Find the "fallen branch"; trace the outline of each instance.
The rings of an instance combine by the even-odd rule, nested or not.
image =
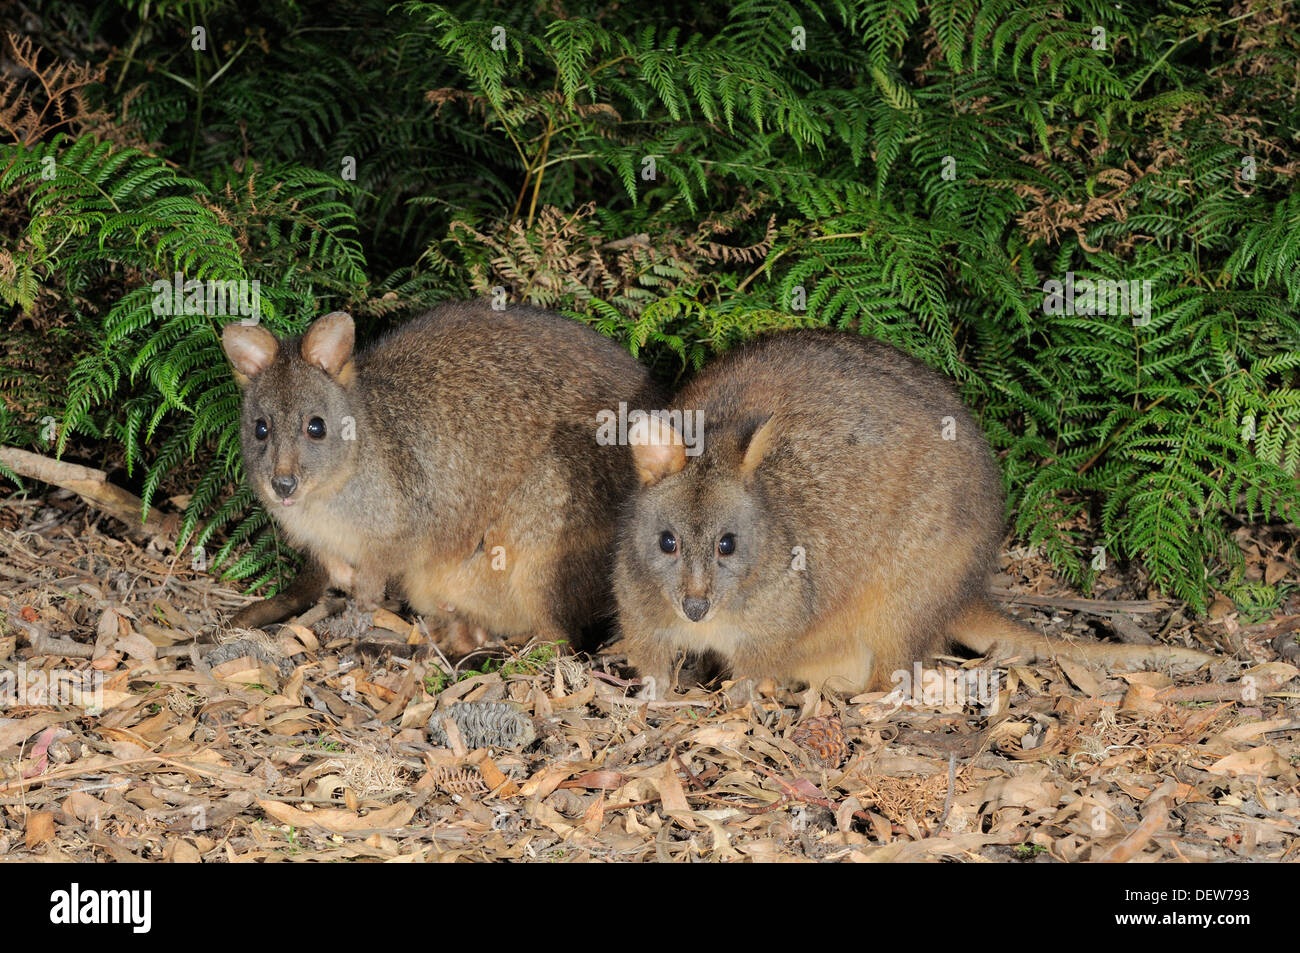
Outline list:
[[[989,588],[990,596],[1002,602],[1035,606],[1056,607],[1099,615],[1110,615],[1120,613],[1148,613],[1162,611],[1172,603],[1165,600],[1103,600],[1045,596],[1021,593],[999,588]]]
[[[26,632],[31,647],[35,656],[53,656],[90,659],[93,657],[94,646],[77,642],[73,640],[51,636],[45,631],[45,627],[38,622],[25,620],[21,614],[21,609],[15,604],[11,602],[7,614],[8,621]]]
[[[949,753],[947,792],[943,810],[930,836],[943,830],[948,818],[954,798],[956,774],[956,759],[954,754]]]
[[[1295,677],[1294,668],[1288,665],[1292,672],[1265,672],[1251,676],[1252,682],[1211,683],[1167,688],[1156,692],[1152,698],[1163,703],[1175,703],[1221,701],[1258,701],[1260,696],[1275,692]]]
[[[133,532],[149,536],[169,537],[174,530],[175,519],[164,521],[152,516],[142,522],[141,517],[144,507],[141,498],[109,482],[103,471],[47,457],[12,447],[0,447],[0,462],[19,475],[70,490],[90,504],[123,523]]]

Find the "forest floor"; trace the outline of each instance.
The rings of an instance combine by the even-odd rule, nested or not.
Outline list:
[[[754,703],[731,703],[725,686],[661,704],[637,700],[616,654],[581,660],[533,645],[500,659],[469,659],[451,672],[416,625],[381,611],[362,648],[319,608],[273,634],[229,630],[221,622],[249,598],[168,553],[166,543],[134,541],[109,519],[99,521],[74,497],[58,494],[0,500],[0,860],[375,861],[492,860],[1148,861],[1300,859],[1300,717],[1297,646],[1300,596],[1284,581],[1296,579],[1296,526],[1243,528],[1238,535],[1251,574],[1288,592],[1281,605],[1249,618],[1221,597],[1204,620],[1110,572],[1090,600],[1065,590],[1034,553],[1007,552],[995,585],[1008,609],[1041,631],[1060,636],[1165,640],[1214,652],[1219,660],[1195,672],[1109,675],[1066,663],[987,667],[974,660],[947,660],[947,690],[845,697],[771,691]]]

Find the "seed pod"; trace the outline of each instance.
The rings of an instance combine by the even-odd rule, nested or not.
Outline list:
[[[443,719],[449,717],[455,722],[468,749],[489,747],[506,748],[523,748],[537,737],[531,718],[518,706],[503,702],[457,702],[444,709],[435,712],[428,724],[432,741],[439,746],[447,746],[449,742],[442,724]]]
[[[848,752],[841,721],[836,715],[809,719],[792,733],[791,740],[805,749],[821,766],[829,768],[839,768]]]

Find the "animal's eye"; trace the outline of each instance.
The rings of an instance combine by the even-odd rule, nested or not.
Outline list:
[[[267,421],[259,418],[255,421],[254,432],[255,438],[259,441],[265,441],[269,435],[269,425]]]
[[[665,531],[660,534],[659,541],[659,547],[664,553],[671,554],[675,553],[678,547],[678,543],[677,539],[673,533],[669,531]]]
[[[736,540],[734,534],[728,533],[719,538],[717,546],[717,551],[720,556],[730,556],[735,552],[736,546]]]
[[[312,417],[309,421],[306,427],[306,431],[309,436],[315,439],[323,439],[326,434],[326,425],[322,418],[318,417]]]

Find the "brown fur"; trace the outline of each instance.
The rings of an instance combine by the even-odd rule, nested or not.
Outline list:
[[[582,629],[613,610],[608,575],[616,508],[635,480],[627,447],[598,445],[596,414],[626,401],[633,406],[653,406],[659,397],[646,371],[619,346],[577,322],[527,306],[495,312],[484,303],[448,304],[411,321],[354,356],[352,320],[339,312],[316,321],[301,341],[277,342],[263,327],[230,325],[223,342],[244,388],[241,435],[247,477],[290,540],[319,563],[331,585],[348,590],[367,608],[379,603],[390,585],[420,614],[452,607],[457,615],[498,635],[576,639]],[[271,482],[275,476],[298,481],[286,507]],[[325,438],[313,438],[305,429],[318,416],[325,425]],[[270,425],[265,441],[254,436],[258,419]],[[354,421],[355,440],[342,439],[346,419]],[[505,568],[492,568],[499,555]]]
[[[703,411],[703,453],[689,458],[672,430],[647,424],[655,443],[632,447],[642,485],[625,510],[615,571],[619,618],[630,662],[663,690],[678,654],[713,651],[728,662],[734,675],[852,691],[889,688],[892,674],[932,657],[949,639],[1036,656],[1064,649],[990,609],[983,599],[1004,528],[1001,480],[983,434],[943,377],[886,344],[831,331],[795,331],[771,337],[729,354],[701,372],[674,401],[674,408]],[[708,600],[708,612],[697,622],[685,615],[685,599]],[[665,529],[677,537],[677,553],[665,554],[658,544]],[[719,555],[717,542],[727,533],[735,537],[735,553]]]

